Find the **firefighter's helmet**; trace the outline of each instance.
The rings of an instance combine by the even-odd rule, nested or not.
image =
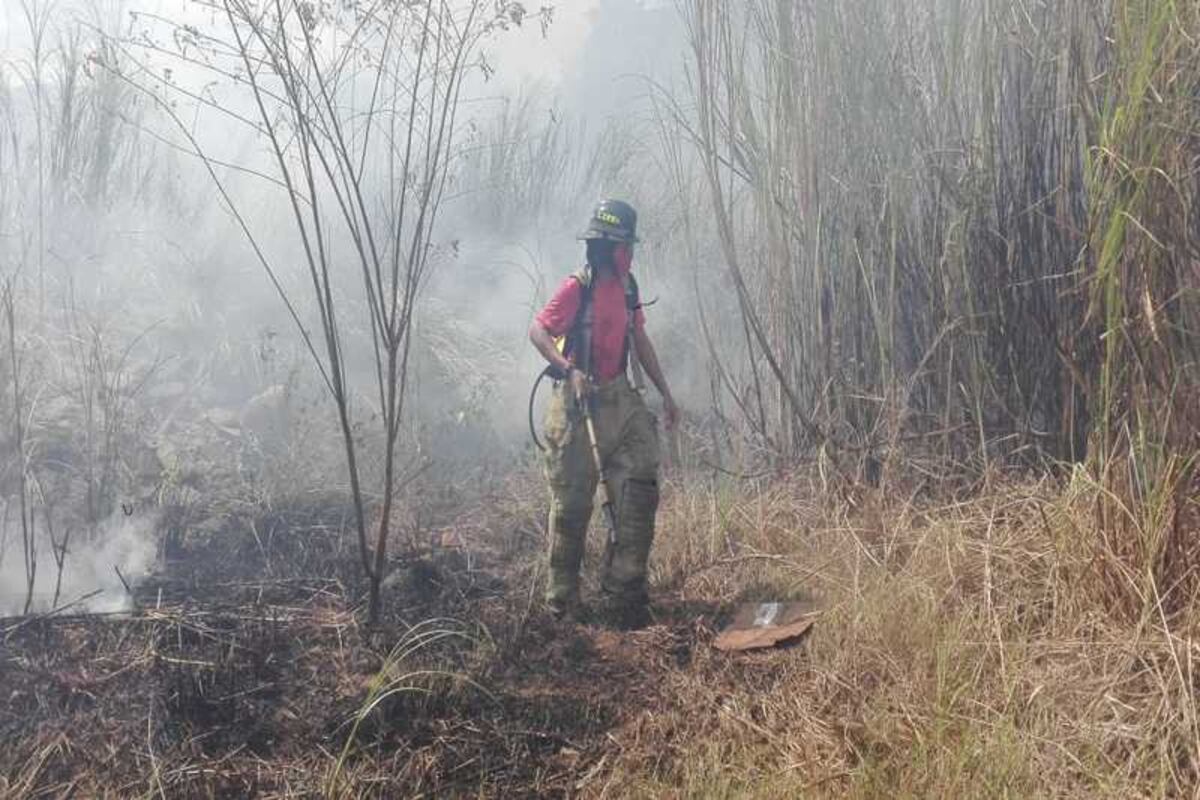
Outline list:
[[[633,243],[639,241],[636,235],[637,214],[633,207],[624,201],[609,199],[605,199],[596,206],[587,229],[577,237],[582,240],[602,239],[612,241]]]

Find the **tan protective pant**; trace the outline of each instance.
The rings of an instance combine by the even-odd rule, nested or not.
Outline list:
[[[626,604],[647,603],[646,572],[659,496],[657,476],[659,458],[656,419],[624,376],[594,390],[592,405],[594,426],[604,467],[615,494],[617,525],[616,543],[607,550],[601,584],[605,593]],[[567,605],[578,600],[580,567],[598,479],[583,414],[572,396],[568,383],[556,385],[546,416],[546,439],[545,470],[551,493],[549,521],[550,570],[547,600],[552,604]]]

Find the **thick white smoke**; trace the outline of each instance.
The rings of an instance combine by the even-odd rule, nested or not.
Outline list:
[[[62,606],[87,597],[74,611],[113,612],[128,609],[132,600],[121,580],[121,575],[132,584],[151,570],[155,563],[157,550],[156,530],[157,514],[139,514],[130,517],[119,511],[98,526],[94,535],[85,540],[69,541],[58,593],[58,605]],[[24,611],[28,589],[20,528],[11,520],[1,532],[5,558],[0,559],[0,616],[19,614]],[[49,537],[36,531],[37,567],[30,607],[31,613],[52,610],[59,576]]]

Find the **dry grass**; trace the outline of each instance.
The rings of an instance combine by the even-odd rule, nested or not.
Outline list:
[[[1150,596],[1136,614],[1105,604],[1121,590],[1105,565],[1115,557],[1092,526],[1097,484],[1079,471],[1062,482],[993,476],[990,489],[959,500],[911,499],[897,488],[826,493],[803,473],[762,484],[675,477],[668,483],[654,558],[657,624],[633,633],[551,623],[537,606],[542,495],[535,477],[479,497],[461,496],[421,548],[395,564],[387,615],[398,623],[376,638],[365,638],[349,612],[360,595],[350,552],[324,524],[291,545],[307,571],[326,558],[342,559],[342,582],[289,582],[280,570],[288,554],[275,553],[272,581],[212,582],[194,569],[216,555],[195,552],[186,597],[128,619],[47,619],[8,635],[0,665],[6,687],[0,721],[8,747],[0,763],[0,796],[122,795],[148,793],[197,798],[230,792],[274,796],[589,796],[600,797],[961,796],[1190,797],[1197,781],[1193,597],[1167,607]],[[708,646],[723,616],[736,601],[808,597],[825,612],[803,647],[731,657]],[[397,660],[395,644],[424,638],[434,642]],[[253,573],[253,545],[234,561]],[[409,625],[434,617],[458,619],[415,630]],[[365,713],[386,686],[403,688]]]
[[[1186,796],[1195,791],[1198,749],[1192,667],[1196,618],[1192,597],[1170,618],[1153,596],[1134,616],[1114,615],[1103,602],[1116,588],[1099,565],[1113,557],[1090,520],[1099,489],[1081,473],[1062,485],[1049,481],[1005,481],[987,494],[951,504],[906,503],[881,494],[865,493],[854,510],[829,506],[803,481],[749,492],[678,491],[670,504],[657,551],[658,577],[685,601],[763,600],[812,593],[827,610],[804,653],[784,652],[733,660],[705,650],[671,678],[663,694],[674,699],[670,712],[647,715],[648,741],[670,742],[674,755],[665,769],[630,768],[629,785],[688,796],[780,796],[800,794],[872,796]]]

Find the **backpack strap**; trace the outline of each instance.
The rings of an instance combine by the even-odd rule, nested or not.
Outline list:
[[[644,391],[644,380],[642,366],[633,342],[636,312],[641,308],[640,294],[637,282],[633,275],[629,273],[624,276],[623,283],[627,315],[626,333],[624,340],[622,358],[622,371],[629,368],[632,374],[634,389],[640,393]]]
[[[563,351],[564,356],[573,359],[575,364],[586,374],[591,375],[592,326],[594,317],[592,299],[594,276],[590,266],[585,265],[570,276],[577,281],[581,288],[581,296],[580,305],[571,327],[567,333]]]

